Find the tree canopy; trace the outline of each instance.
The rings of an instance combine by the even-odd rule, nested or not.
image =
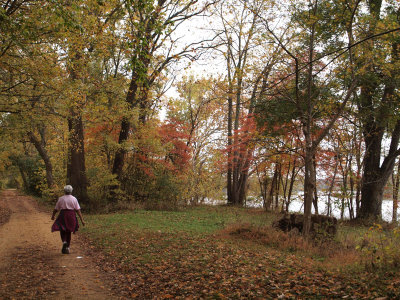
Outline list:
[[[399,96],[400,4],[393,0],[300,0],[278,3],[269,0],[187,1],[180,0],[44,1],[14,0],[0,2],[0,81],[1,187],[21,187],[30,192],[50,197],[64,184],[72,184],[79,199],[89,208],[139,201],[151,208],[170,209],[185,204],[212,203],[217,200],[236,205],[260,205],[267,209],[288,210],[292,200],[304,203],[306,235],[312,212],[331,215],[336,204],[343,218],[347,210],[350,218],[381,219],[383,200],[397,199],[397,194],[388,196],[389,178],[397,172],[400,133]]]

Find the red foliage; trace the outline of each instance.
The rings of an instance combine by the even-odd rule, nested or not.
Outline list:
[[[119,128],[112,126],[113,125],[107,122],[103,122],[105,123],[100,123],[86,129],[85,136],[87,143],[86,143],[89,147],[91,146],[95,146],[102,145],[106,143],[105,141],[107,136],[111,136],[113,140],[117,141],[118,140]]]
[[[227,156],[227,160],[221,168],[226,170],[230,166],[231,168],[235,168],[239,167],[243,171],[247,170],[250,166],[253,160],[253,153],[255,146],[255,138],[259,131],[258,130],[257,125],[255,119],[253,115],[247,115],[239,119],[240,121],[241,127],[233,132],[232,143],[231,145],[226,147],[223,152]],[[232,155],[228,155],[229,153]]]
[[[182,171],[186,169],[191,158],[191,154],[190,148],[187,142],[189,138],[188,130],[184,123],[175,119],[170,119],[165,123],[161,125],[158,129],[158,133],[161,139],[161,143],[164,147],[166,151],[165,158],[160,162],[164,164],[165,167],[173,171]]]

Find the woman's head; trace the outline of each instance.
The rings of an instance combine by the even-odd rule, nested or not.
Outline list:
[[[64,187],[64,191],[66,195],[68,195],[72,194],[73,189],[71,185],[67,185]]]

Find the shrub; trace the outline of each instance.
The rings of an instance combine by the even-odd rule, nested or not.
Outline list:
[[[128,200],[125,193],[121,190],[119,181],[116,179],[116,175],[112,174],[106,169],[96,167],[88,169],[87,174],[90,184],[88,188],[88,194],[90,201],[87,208],[99,210],[100,209],[115,210],[117,205],[121,202],[124,202]]]
[[[10,158],[14,166],[18,168],[21,176],[23,180],[23,184],[25,192],[38,196],[42,195],[43,188],[45,184],[44,167],[42,162],[39,156],[34,157],[24,156],[11,156]]]
[[[381,224],[375,224],[370,227],[368,231],[364,236],[359,244],[356,248],[363,253],[365,267],[374,269],[379,268],[387,269],[388,268],[397,268],[400,264],[400,254],[398,250],[400,246],[400,228],[388,229],[385,230]]]
[[[151,210],[175,210],[179,205],[179,199],[182,199],[183,186],[185,185],[183,178],[159,164],[149,161],[145,164],[130,164],[122,182],[123,189],[127,194],[132,196],[137,201],[143,203],[145,208]]]

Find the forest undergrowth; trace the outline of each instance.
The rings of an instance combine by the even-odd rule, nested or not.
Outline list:
[[[103,270],[113,276],[115,288],[119,290],[128,298],[154,298],[165,299],[169,298],[242,299],[254,298],[289,299],[297,298],[304,299],[338,298],[351,299],[390,299],[400,297],[399,276],[397,269],[397,258],[393,249],[397,232],[385,231],[380,224],[370,228],[345,224],[341,225],[335,238],[320,236],[311,241],[305,241],[299,234],[279,232],[270,226],[276,215],[259,210],[251,210],[232,207],[196,207],[174,212],[151,211],[139,210],[131,212],[87,216],[88,225],[82,230],[86,246]]]

